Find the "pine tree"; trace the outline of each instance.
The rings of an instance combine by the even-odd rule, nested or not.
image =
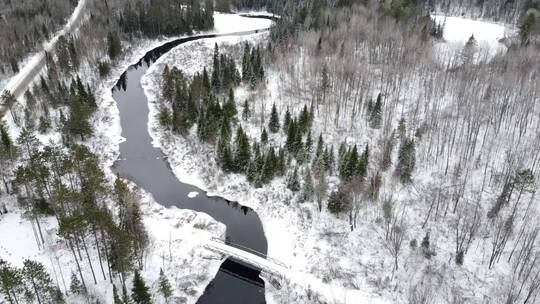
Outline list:
[[[46,272],[44,267],[41,263],[29,260],[24,260],[23,265],[22,274],[30,289],[33,293],[39,303],[54,303],[58,302],[58,296],[56,292],[56,289],[52,282],[48,273]]]
[[[298,120],[298,127],[299,133],[304,134],[311,128],[311,121],[310,117],[311,117],[310,113],[306,105],[304,105],[303,109],[300,114],[300,116]]]
[[[532,30],[538,21],[536,16],[537,12],[531,11],[526,13],[520,26],[519,27],[519,32],[521,40],[522,45],[526,45],[529,43]]]
[[[213,68],[211,81],[212,87],[215,91],[219,91],[221,88],[221,83],[220,74],[221,76],[220,63],[219,48],[216,42],[214,47],[213,64]]]
[[[338,214],[342,213],[346,211],[350,208],[350,203],[346,194],[341,187],[337,190],[332,192],[328,200],[328,208],[330,212],[334,214]]]
[[[160,125],[166,127],[164,128],[169,129],[172,124],[172,118],[169,110],[167,107],[163,106],[160,111],[159,116]]]
[[[296,192],[300,190],[300,185],[297,168],[294,168],[294,169],[291,174],[290,173],[287,179],[287,188],[294,192]]]
[[[232,87],[229,90],[229,92],[228,99],[223,108],[224,114],[224,115],[228,117],[228,119],[232,121],[235,117],[237,114],[236,104],[235,102],[234,93]]]
[[[150,304],[152,303],[151,296],[149,292],[149,288],[146,285],[138,270],[135,270],[133,282],[132,293],[132,298],[135,303],[136,304]]]
[[[291,115],[289,111],[289,109],[287,106],[286,112],[284,117],[283,130],[286,131],[288,130],[291,120]]]
[[[309,131],[306,139],[305,148],[307,154],[310,155],[311,155],[312,152],[313,142],[311,134],[311,131]]]
[[[265,184],[271,181],[274,176],[276,162],[276,158],[275,151],[273,147],[270,147],[269,151],[267,152],[262,170],[260,179],[263,184]]]
[[[313,179],[311,175],[310,169],[306,169],[305,175],[304,178],[304,182],[301,197],[299,201],[301,202],[312,201],[312,200],[314,196],[314,190]]]
[[[115,32],[109,32],[108,37],[107,35],[108,49],[108,54],[112,61],[113,60],[119,55],[120,55],[122,50],[121,45],[120,39],[117,33]]]
[[[17,269],[8,265],[8,263],[0,259],[0,287],[1,293],[6,301],[11,304],[20,303],[19,299],[24,291],[24,284],[21,272]]]
[[[244,50],[242,60],[242,81],[245,83],[250,83],[252,77],[251,73],[252,69],[251,64],[251,52],[249,44],[246,41],[244,48]]]
[[[79,295],[84,294],[84,289],[80,281],[77,276],[73,271],[71,275],[70,292],[73,294]]]
[[[369,146],[366,144],[364,151],[360,157],[358,164],[357,176],[359,176],[361,178],[365,178],[367,174],[367,171],[369,163]]]
[[[415,167],[416,158],[415,157],[415,145],[414,140],[410,139],[406,139],[402,141],[402,143],[399,152],[397,170],[399,176],[402,183],[408,183],[411,181],[412,173]]]
[[[461,58],[462,56],[462,63],[465,65],[469,65],[473,63],[474,63],[474,59],[476,55],[478,47],[478,44],[476,38],[472,35],[471,35],[464,47],[462,51]]]
[[[244,102],[242,114],[242,118],[245,122],[246,121],[251,117],[251,112],[249,104],[247,98]]]
[[[375,129],[377,129],[381,127],[382,119],[382,97],[380,92],[377,97],[377,99],[371,110],[370,112],[369,110],[370,116],[370,126]]]
[[[293,154],[295,154],[297,150],[297,145],[296,147],[297,141],[297,132],[296,121],[292,120],[289,125],[287,132],[286,145],[287,151]]]
[[[268,135],[266,129],[267,128],[263,128],[262,132],[261,133],[261,140],[260,140],[263,145],[264,145],[268,143]]]
[[[113,304],[124,304],[124,302],[123,302],[118,294],[117,287],[116,289],[116,285],[113,284]]]
[[[279,131],[280,125],[279,118],[275,104],[273,104],[271,112],[270,120],[268,126],[270,132],[272,133],[276,133]]]
[[[234,166],[235,172],[245,172],[248,168],[250,161],[251,155],[249,139],[248,138],[243,131],[243,129],[239,126],[236,133],[236,149],[234,159]]]
[[[167,304],[169,300],[172,295],[173,291],[168,279],[164,273],[163,269],[160,269],[160,273],[158,281],[159,288],[158,289],[159,291],[166,301]]]

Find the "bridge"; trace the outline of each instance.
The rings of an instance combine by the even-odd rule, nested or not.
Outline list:
[[[332,303],[355,304],[390,304],[388,302],[375,295],[354,289],[349,289],[335,285],[326,283],[311,274],[297,270],[283,263],[264,254],[241,245],[236,244],[216,238],[211,238],[203,243],[203,247],[209,250],[242,262],[271,275],[288,281],[303,288],[309,289],[322,296],[326,300]]]

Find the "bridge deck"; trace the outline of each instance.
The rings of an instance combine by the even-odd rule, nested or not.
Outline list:
[[[209,239],[204,245],[205,248],[239,260],[267,272],[286,278],[293,283],[315,291],[334,303],[355,304],[387,304],[389,303],[374,295],[357,290],[349,289],[339,286],[325,283],[313,275],[305,272],[295,270],[276,260],[266,257],[261,254],[257,254],[229,245],[218,239]]]

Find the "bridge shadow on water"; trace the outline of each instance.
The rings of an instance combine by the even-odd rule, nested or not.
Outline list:
[[[127,140],[120,145],[120,156],[113,166],[113,171],[135,183],[140,187],[151,193],[156,201],[166,207],[174,206],[205,213],[227,226],[227,240],[256,251],[263,254],[267,253],[267,243],[259,216],[249,208],[219,197],[210,197],[203,194],[191,199],[186,196],[193,191],[204,193],[201,189],[180,182],[173,173],[165,156],[160,149],[155,148],[151,145],[152,140],[148,132],[148,101],[141,85],[141,79],[151,64],[174,47],[187,42],[203,39],[218,37],[218,35],[201,35],[168,42],[150,51],[137,63],[131,66],[123,73],[113,91],[113,97],[118,105],[123,137]],[[265,303],[264,290],[264,282],[259,276],[261,271],[238,261],[227,259],[222,265],[217,275],[207,288],[199,300],[198,304],[258,304]]]

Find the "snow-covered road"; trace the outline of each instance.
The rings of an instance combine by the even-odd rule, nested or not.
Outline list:
[[[53,50],[60,36],[71,33],[77,28],[84,15],[84,11],[88,0],[79,0],[78,4],[64,28],[57,32],[52,39],[43,44],[43,51],[37,52],[20,71],[18,74],[12,77],[6,86],[2,91],[6,90],[11,92],[16,98],[20,97],[26,90],[28,86],[33,80],[38,75],[45,65],[45,52],[49,52]],[[4,113],[0,107],[0,114]]]

